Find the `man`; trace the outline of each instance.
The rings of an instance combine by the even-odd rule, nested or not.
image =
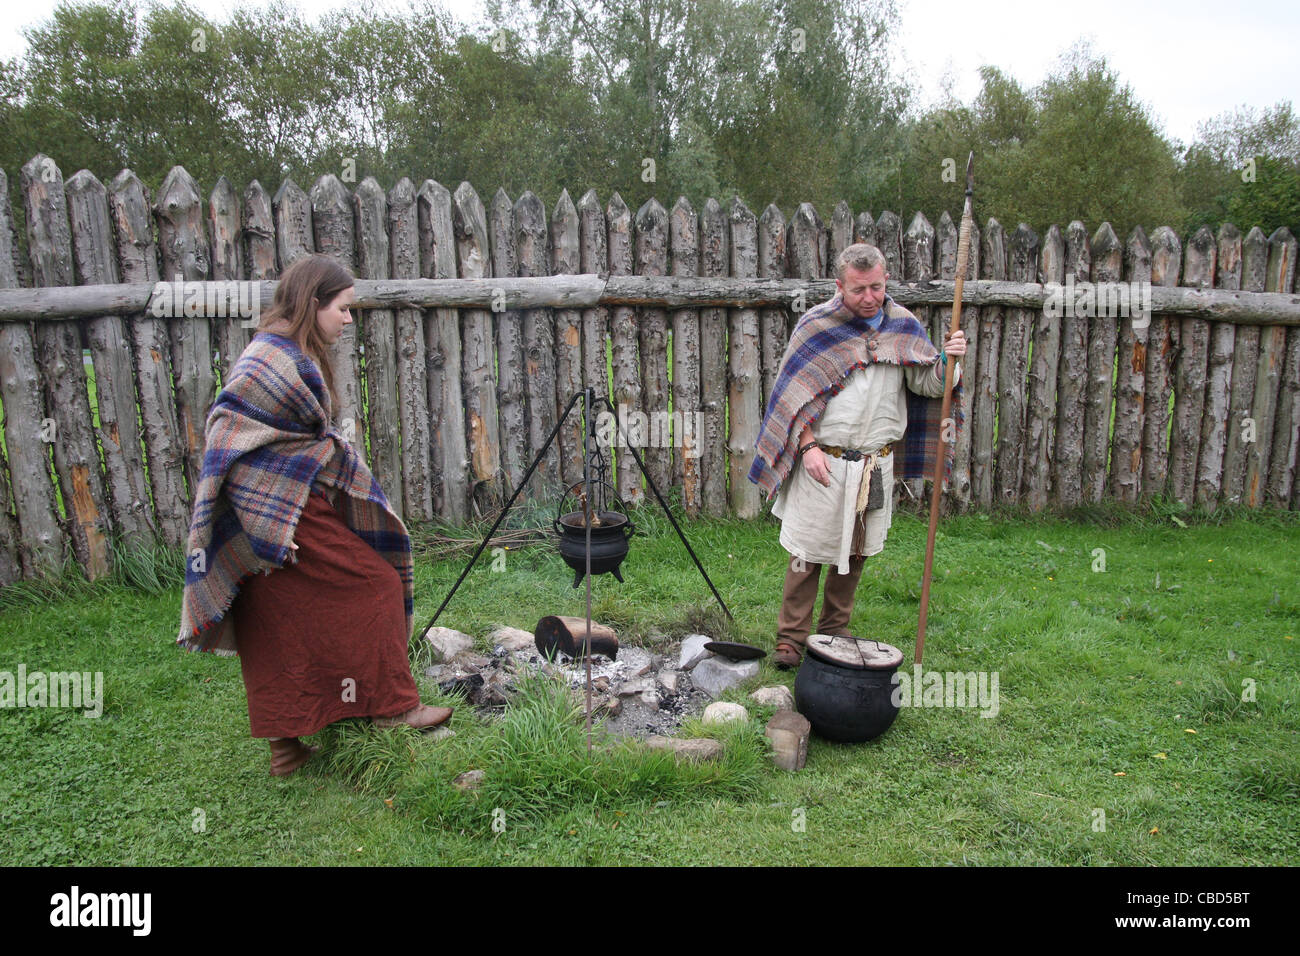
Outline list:
[[[886,294],[887,266],[880,250],[866,243],[847,246],[836,262],[836,297],[806,312],[796,324],[771,395],[749,476],[770,497],[777,495],[772,514],[782,520],[780,543],[793,556],[786,573],[775,657],[778,668],[798,667],[810,631],[822,564],[829,564],[817,633],[846,634],[865,557],[880,553],[891,521],[895,469],[902,478],[930,476],[941,448],[949,466],[961,417],[960,391],[955,389],[950,429],[939,422],[947,356],[958,359],[967,351],[963,332],[948,337],[941,357],[917,319]]]

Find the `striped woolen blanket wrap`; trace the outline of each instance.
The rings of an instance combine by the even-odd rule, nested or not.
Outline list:
[[[332,423],[330,401],[319,367],[291,339],[265,332],[257,334],[237,361],[208,415],[202,471],[196,494],[187,549],[186,578],[178,643],[187,648],[229,655],[236,653],[233,617],[227,614],[242,582],[254,573],[284,567],[300,516],[315,482],[339,490],[337,509],[348,527],[396,568],[404,588],[408,632],[413,612],[413,580],[410,538],[402,521],[393,511],[381,487],[358,454]]]
[[[785,351],[763,421],[749,477],[770,499],[791,471],[798,457],[799,438],[804,428],[820,419],[830,397],[839,392],[848,374],[875,362],[905,366],[934,365],[941,357],[917,318],[887,295],[882,308],[884,314],[880,330],[873,331],[866,320],[849,311],[838,296],[811,309],[799,319]],[[923,396],[906,389],[908,422],[895,463],[895,478],[932,477],[940,446],[942,399]],[[960,384],[953,388],[950,416],[954,419],[953,442],[946,447],[945,479],[950,478],[957,437],[964,420]]]

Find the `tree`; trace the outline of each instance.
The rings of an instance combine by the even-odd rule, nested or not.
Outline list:
[[[1147,227],[1181,223],[1184,211],[1177,192],[1178,172],[1173,149],[1133,93],[1100,58],[1093,58],[1084,47],[1073,50],[1041,84],[1028,92],[994,66],[981,69],[982,89],[971,107],[950,100],[905,123],[904,148],[895,178],[873,197],[884,204],[894,203],[902,215],[919,208],[933,221],[945,209],[955,216],[963,199],[961,185],[967,153],[976,153],[978,218],[995,217],[1010,229],[1022,220],[1037,229],[1080,219],[1093,228],[1107,220],[1123,236],[1139,223]],[[953,177],[944,180],[945,162]]]
[[[1300,121],[1287,100],[1259,112],[1247,106],[1221,114],[1200,125],[1197,138],[1185,155],[1181,191],[1189,213],[1185,226],[1187,232],[1205,223],[1213,226],[1229,220],[1245,231],[1256,224],[1267,233],[1281,226],[1300,230]]]

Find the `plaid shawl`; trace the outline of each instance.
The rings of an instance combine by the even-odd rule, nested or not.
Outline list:
[[[413,582],[410,538],[373,475],[354,449],[332,424],[330,399],[319,368],[290,338],[259,332],[237,361],[228,381],[211,408],[206,427],[206,445],[190,530],[179,645],[229,656],[236,652],[233,618],[226,616],[242,582],[254,573],[279,568],[289,559],[291,542],[314,481],[341,491],[338,508],[347,526],[396,568],[404,586],[408,632],[413,610]]]
[[[886,295],[883,307],[884,316],[880,329],[873,332],[867,321],[847,309],[838,295],[803,314],[793,331],[771,394],[748,478],[772,498],[797,461],[799,439],[804,427],[820,419],[831,396],[841,391],[843,381],[851,372],[875,362],[905,366],[934,365],[940,357],[916,316]],[[899,457],[895,460],[896,478],[919,478],[932,476],[940,445],[942,399],[921,396],[908,389],[906,393],[908,422]],[[951,415],[958,430],[963,426],[960,384],[953,389]],[[950,478],[956,440],[946,449],[945,478]]]

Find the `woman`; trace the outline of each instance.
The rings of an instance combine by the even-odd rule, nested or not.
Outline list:
[[[190,649],[240,655],[253,736],[270,739],[272,775],[291,775],[316,752],[298,740],[342,718],[371,716],[377,725],[430,728],[450,719],[450,708],[421,705],[407,658],[413,603],[410,539],[367,466],[334,426],[334,372],[329,351],[352,321],[353,277],[330,257],[314,256],[296,262],[284,274],[252,342],[238,360],[208,416],[203,466],[190,531],[180,644]]]

